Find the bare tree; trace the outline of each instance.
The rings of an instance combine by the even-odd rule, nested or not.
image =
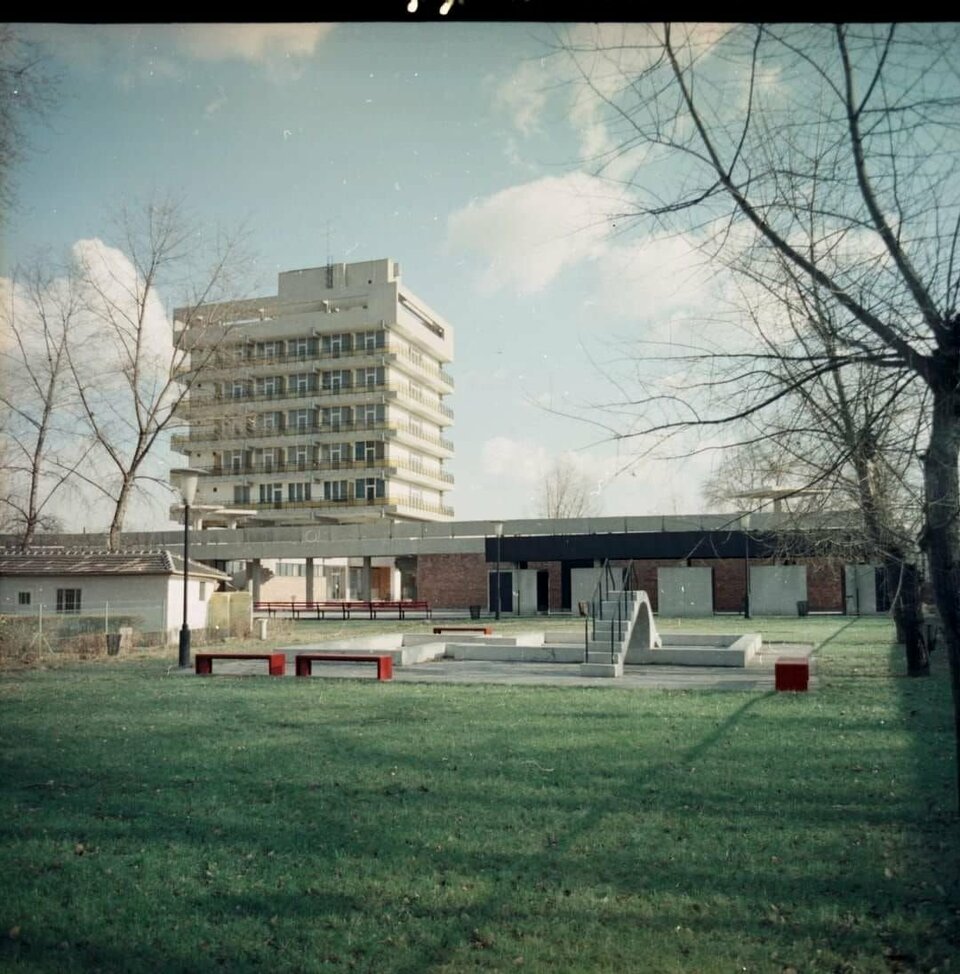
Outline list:
[[[4,413],[0,436],[0,465],[6,484],[0,496],[8,526],[20,534],[22,547],[29,547],[37,530],[54,530],[59,522],[50,514],[49,505],[66,486],[91,452],[92,441],[76,431],[76,397],[71,384],[66,347],[80,309],[72,282],[39,259],[7,282],[0,317],[0,403]]]
[[[919,386],[924,412],[922,538],[950,661],[956,736],[960,748],[960,320],[956,303],[960,281],[960,158],[956,120],[960,99],[960,31],[954,24],[724,27],[710,32],[669,24],[610,42],[600,33],[585,43],[573,38],[565,50],[616,130],[616,147],[609,156],[634,194],[633,216],[660,221],[697,239],[710,256],[775,280],[787,266],[811,303],[828,307],[836,328],[834,355],[813,360],[794,384],[859,363],[893,372],[905,387]],[[664,431],[697,422],[715,426],[757,414],[781,401],[790,389],[769,386],[766,352],[742,352],[740,378],[747,386],[740,409],[681,415],[656,424]],[[624,176],[630,158],[642,156],[643,170]],[[634,404],[649,409],[652,396]]]
[[[538,516],[549,518],[569,518],[594,516],[599,513],[600,507],[597,494],[588,475],[573,462],[569,457],[561,455],[545,470],[538,488],[537,511]]]
[[[113,506],[108,538],[111,549],[118,547],[131,496],[144,480],[166,480],[151,474],[146,465],[165,433],[174,425],[178,406],[217,355],[218,340],[190,349],[178,343],[159,293],[173,290],[182,296],[179,311],[182,326],[193,326],[197,335],[204,331],[198,309],[207,302],[218,300],[235,286],[235,277],[248,266],[240,234],[205,234],[187,218],[180,204],[166,200],[148,203],[142,210],[123,209],[118,220],[118,249],[96,244],[76,248],[73,275],[83,302],[85,329],[70,340],[67,356],[83,419],[94,439],[103,469],[83,473],[85,481],[103,494]]]
[[[13,199],[12,168],[24,156],[26,141],[23,134],[24,117],[43,115],[53,103],[57,95],[58,81],[50,69],[49,62],[37,45],[29,42],[10,24],[0,24],[0,216],[7,209]]]

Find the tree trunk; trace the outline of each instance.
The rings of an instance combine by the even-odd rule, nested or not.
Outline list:
[[[893,607],[893,616],[896,626],[897,640],[904,645],[908,677],[928,676],[930,672],[929,649],[923,637],[922,605],[919,574],[915,565],[907,563],[895,556],[887,559],[886,563],[888,582],[891,577],[891,571],[900,573],[897,577],[897,592]]]
[[[956,369],[948,370],[954,379],[937,382],[933,385],[933,417],[930,440],[924,463],[926,531],[925,542],[935,602],[940,616],[949,663],[957,754],[956,768],[958,810],[960,810],[960,532],[957,519],[960,512],[960,478],[958,474],[958,459],[960,455],[960,394],[956,386]]]
[[[109,530],[109,537],[108,546],[110,551],[117,551],[120,547],[120,539],[133,482],[131,479],[125,479],[122,483],[115,507],[113,516]]]

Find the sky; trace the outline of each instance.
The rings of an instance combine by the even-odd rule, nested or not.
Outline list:
[[[535,517],[544,471],[563,454],[589,475],[600,515],[692,514],[702,510],[701,485],[716,459],[710,452],[680,461],[636,455],[633,440],[612,436],[600,404],[640,397],[629,380],[636,341],[667,336],[675,323],[696,319],[710,299],[708,278],[682,239],[618,231],[617,216],[629,204],[619,183],[597,176],[596,155],[612,138],[597,110],[559,64],[550,25],[517,23],[389,23],[210,25],[21,25],[22,33],[43,45],[61,79],[58,99],[46,118],[25,120],[26,156],[14,173],[16,200],[0,241],[0,276],[39,250],[110,244],[111,215],[119,203],[134,205],[157,195],[176,195],[201,226],[247,227],[256,262],[240,297],[275,292],[278,271],[389,257],[400,263],[403,283],[452,324],[455,335],[452,439],[455,486],[446,498],[459,520]],[[167,529],[170,495],[154,490],[154,499],[139,499],[126,528]],[[109,516],[102,506],[71,503],[59,511],[69,530],[102,530]],[[161,447],[158,470],[182,465],[183,457]]]

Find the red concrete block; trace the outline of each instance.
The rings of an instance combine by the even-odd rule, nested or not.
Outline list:
[[[805,658],[793,658],[783,657],[775,661],[775,687],[778,692],[789,691],[803,692],[808,690],[809,676],[809,661]]]

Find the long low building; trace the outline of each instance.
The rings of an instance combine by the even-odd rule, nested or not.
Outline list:
[[[603,562],[631,567],[635,584],[648,592],[655,609],[672,616],[742,611],[748,594],[754,614],[793,614],[804,611],[863,613],[887,610],[890,599],[882,568],[823,555],[824,540],[851,538],[855,516],[839,513],[804,519],[801,531],[795,515],[775,513],[749,515],[738,514],[421,523],[384,520],[363,524],[192,530],[191,557],[228,572],[238,586],[251,589],[255,600],[366,598],[421,598],[442,609],[493,608],[499,579],[501,611],[518,614],[577,611],[579,602],[590,597]],[[182,531],[123,534],[124,547],[182,550]],[[46,535],[39,543],[69,546],[103,542],[95,535]]]

